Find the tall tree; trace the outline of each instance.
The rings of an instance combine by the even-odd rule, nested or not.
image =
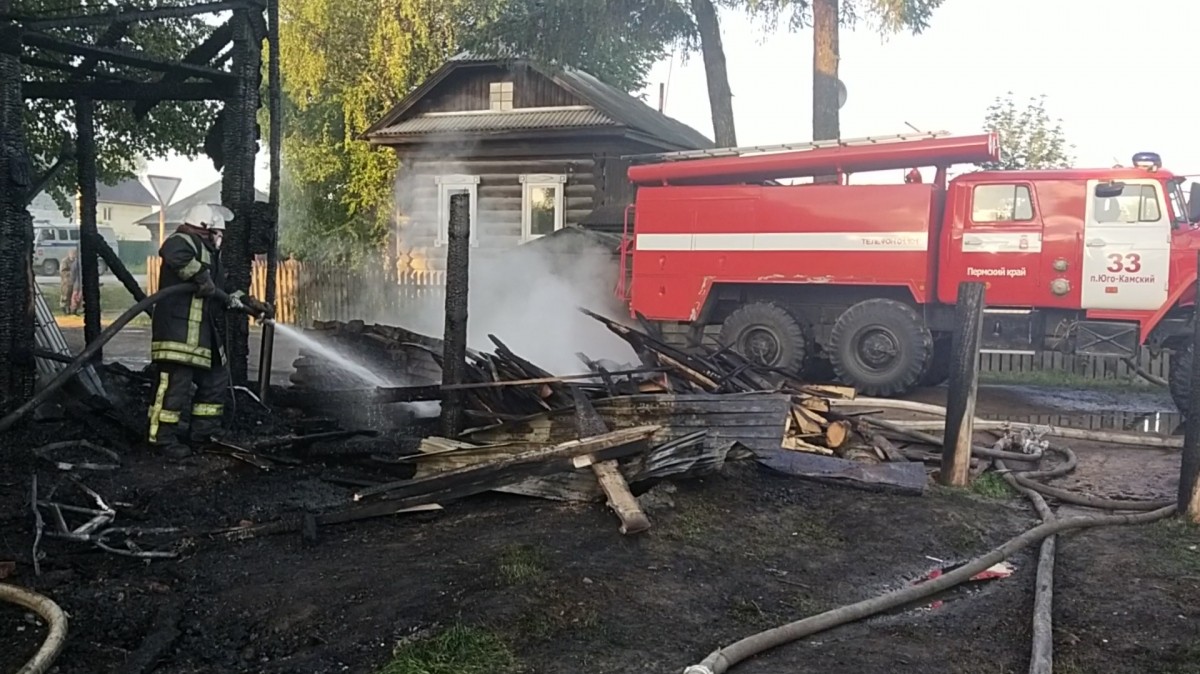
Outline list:
[[[722,147],[733,147],[737,145],[734,115],[732,107],[732,91],[730,86],[724,49],[716,7],[711,0],[691,0],[690,5],[696,24],[704,63],[711,114],[716,144]]]
[[[291,253],[350,258],[373,249],[384,239],[391,210],[396,163],[394,153],[360,142],[357,136],[453,53],[458,11],[464,3],[454,0],[281,0],[281,67],[284,73],[285,103],[281,190],[283,197],[281,244]]]
[[[1024,106],[1018,106],[1011,91],[1004,96],[998,96],[986,111],[983,129],[999,133],[1000,139],[1000,161],[980,164],[980,168],[1010,170],[1068,168],[1074,163],[1071,151],[1075,146],[1067,144],[1061,119],[1052,119],[1045,107],[1045,95],[1031,97]]]
[[[155,107],[144,120],[136,120],[125,102],[96,102],[95,117],[98,179],[111,183],[135,173],[139,156],[163,156],[172,152],[191,157],[200,153],[205,135],[214,118],[218,103],[166,101]],[[164,60],[177,60],[209,34],[214,27],[199,18],[178,18],[135,23],[117,40],[107,45],[117,49],[133,49]],[[54,100],[33,100],[26,103],[25,119],[30,154],[35,164],[44,167],[52,163],[59,153],[64,137],[74,134],[74,114],[72,104]],[[14,0],[11,12],[20,16],[42,16],[60,14],[67,8],[72,13],[109,11],[114,6],[106,0],[83,0],[65,5],[59,0]],[[62,210],[70,210],[75,194],[75,171],[60,171],[47,189]],[[106,33],[108,26],[47,30],[76,41],[94,44]],[[70,76],[59,71],[34,66],[29,68],[26,78],[47,81],[64,81]],[[101,66],[101,71],[118,76],[149,78],[149,73],[118,64]],[[162,4],[156,0],[123,0],[122,8],[150,8]],[[39,59],[70,65],[78,61],[73,56],[42,53]]]
[[[627,91],[641,90],[646,84],[645,76],[652,66],[666,56],[670,47],[681,42],[694,44],[696,31],[687,6],[680,0],[472,0],[463,15],[462,48],[487,55],[527,57],[552,65],[574,66]]]
[[[746,9],[762,21],[768,30],[774,30],[784,21],[792,31],[813,27],[813,140],[835,139],[840,137],[840,118],[838,104],[839,31],[841,27],[853,28],[862,18],[884,37],[906,31],[919,34],[929,27],[930,18],[944,0],[744,0]]]

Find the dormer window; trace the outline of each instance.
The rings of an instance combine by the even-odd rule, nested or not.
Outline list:
[[[496,82],[490,84],[490,109],[496,111],[505,111],[513,109],[513,82]]]

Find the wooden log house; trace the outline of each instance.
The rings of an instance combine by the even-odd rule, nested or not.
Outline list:
[[[394,148],[400,165],[396,188],[399,215],[395,246],[400,271],[443,270],[450,195],[464,193],[470,195],[472,257],[487,257],[574,225],[620,232],[625,206],[633,201],[633,189],[625,176],[629,155],[712,148],[714,144],[701,133],[588,74],[572,68],[551,67],[524,60],[483,58],[464,53],[449,60],[363,135],[374,145]]]

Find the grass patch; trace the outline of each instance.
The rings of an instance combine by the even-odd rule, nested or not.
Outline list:
[[[1154,523],[1148,529],[1151,541],[1159,550],[1159,554],[1152,555],[1160,571],[1170,575],[1200,576],[1200,526],[1179,518],[1171,518]]]
[[[532,546],[513,544],[505,547],[501,553],[498,566],[501,578],[507,583],[511,585],[523,584],[536,579],[544,573],[545,567],[543,556],[540,551]]]
[[[993,471],[987,471],[982,474],[970,484],[970,491],[975,494],[984,498],[1004,500],[1014,496],[1018,493],[1005,481],[1001,475]]]
[[[795,537],[811,545],[828,548],[841,548],[845,543],[845,539],[825,522],[818,520],[810,511],[803,511],[794,519],[787,523]]]
[[[516,633],[522,639],[541,641],[547,640],[569,630],[581,629],[593,634],[601,627],[600,615],[595,609],[582,603],[568,602],[556,602],[546,605],[530,607],[519,616],[516,622]]]
[[[510,674],[518,671],[517,661],[506,642],[498,636],[486,630],[458,625],[431,636],[405,641],[397,645],[389,662],[375,674]]]
[[[1162,388],[1139,377],[1097,379],[1063,371],[1033,371],[1029,372],[979,372],[979,384],[1004,385],[1023,385],[1078,389],[1154,391]]]
[[[687,503],[678,508],[668,522],[662,528],[665,536],[678,541],[693,542],[713,537],[721,513],[717,507],[701,501]]]

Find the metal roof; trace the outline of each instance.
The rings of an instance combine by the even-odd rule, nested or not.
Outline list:
[[[702,149],[715,147],[713,141],[694,129],[658,111],[639,99],[580,70],[566,66],[542,63],[522,58],[488,58],[480,55],[463,52],[451,58],[363,134],[367,138],[382,138],[421,133],[437,133],[451,122],[421,122],[438,126],[420,132],[406,126],[403,132],[396,131],[412,118],[407,116],[417,103],[430,93],[452,73],[462,68],[487,67],[527,67],[580,98],[606,117],[608,126],[622,126],[645,135],[667,149]],[[469,130],[497,130],[515,128],[572,127],[580,124],[563,123],[571,118],[559,118],[551,125],[544,119],[539,121],[540,126],[509,126],[525,119],[512,114],[522,111],[504,112],[506,125]],[[465,128],[453,128],[459,132],[470,132]],[[499,117],[491,123],[498,123]]]
[[[523,130],[548,128],[616,126],[615,122],[602,113],[592,108],[582,109],[544,109],[498,111],[481,113],[471,112],[460,114],[429,114],[416,116],[378,131],[376,135],[385,136],[519,129]]]
[[[102,182],[97,182],[97,203],[103,203],[152,206],[158,205],[158,201],[145,186],[136,179],[130,178],[121,181],[114,185],[109,185]]]

